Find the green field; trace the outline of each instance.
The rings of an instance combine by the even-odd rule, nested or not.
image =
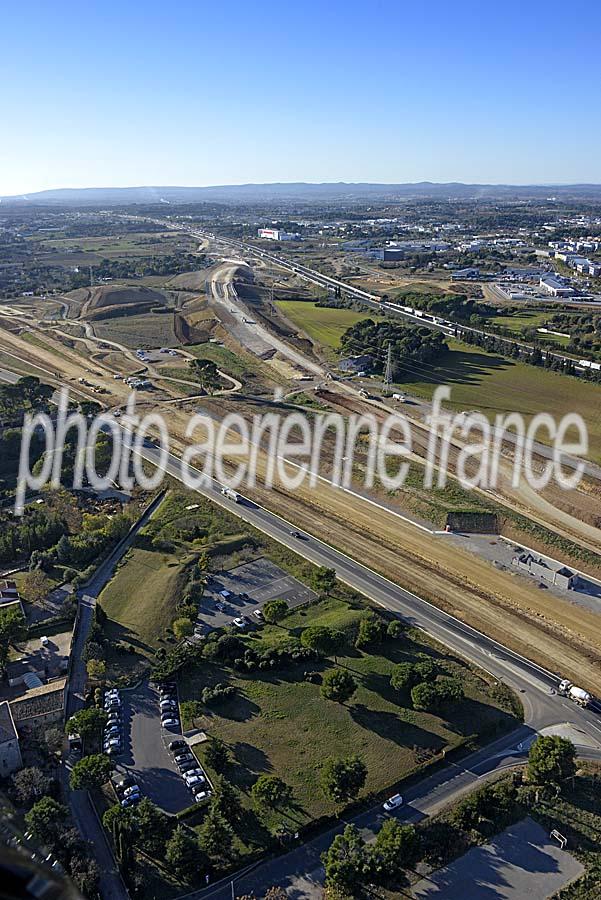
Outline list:
[[[197,700],[203,686],[225,681],[239,689],[237,695],[193,721],[210,735],[227,743],[235,760],[227,776],[246,794],[258,775],[267,772],[281,776],[294,790],[294,803],[285,819],[299,826],[318,816],[334,813],[336,805],[318,789],[320,767],[329,756],[361,755],[369,771],[364,793],[390,790],[395,783],[442,751],[458,746],[477,729],[491,733],[512,727],[516,721],[491,697],[492,687],[458,661],[414,631],[396,641],[389,639],[369,652],[355,650],[353,644],[357,623],[366,610],[358,604],[331,597],[291,614],[278,626],[265,626],[244,640],[260,649],[297,638],[307,625],[324,624],[343,630],[349,643],[337,663],[350,671],[359,685],[356,695],[345,705],[322,698],[319,685],[303,680],[303,668],[324,671],[336,665],[332,659],[295,665],[272,672],[257,671],[245,676],[226,666],[204,661],[180,681],[181,700]],[[442,717],[413,710],[409,699],[390,688],[389,676],[395,663],[416,661],[423,654],[433,657],[444,673],[458,675],[464,686],[467,698]]]
[[[312,339],[323,346],[332,350],[338,349],[340,338],[345,331],[357,322],[370,317],[368,312],[360,313],[353,310],[328,307],[319,307],[315,303],[293,300],[277,301],[277,306],[298,328],[303,330]]]
[[[492,324],[501,326],[517,333],[521,333],[525,328],[534,328],[543,326],[550,317],[550,313],[523,312],[519,315],[496,316],[490,320]]]
[[[178,594],[178,588],[184,561],[175,554],[160,553],[135,547],[128,552],[113,578],[101,593],[99,601],[109,620],[109,635],[114,639],[131,642],[144,656],[159,645],[159,640],[176,616],[175,607]]]
[[[540,368],[510,360],[449,339],[450,352],[441,358],[436,369],[432,368],[427,376],[416,368],[414,373],[407,374],[401,385],[408,393],[430,400],[437,384],[448,384],[451,388],[451,401],[448,406],[457,411],[479,409],[490,419],[500,413],[515,412],[523,414],[528,421],[539,412],[549,412],[557,419],[568,413],[577,412],[582,415],[589,431],[589,458],[601,461],[601,386],[581,381]],[[541,430],[539,439],[545,442],[545,432]]]

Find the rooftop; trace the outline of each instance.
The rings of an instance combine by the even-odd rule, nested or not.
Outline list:
[[[9,703],[6,701],[0,703],[0,744],[8,742],[17,739],[17,735]]]

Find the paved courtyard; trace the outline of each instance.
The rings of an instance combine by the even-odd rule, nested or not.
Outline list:
[[[526,819],[498,835],[490,844],[473,849],[451,864],[418,883],[413,889],[415,898],[422,900],[437,898],[441,900],[532,900],[546,900],[585,872],[584,867],[568,852],[560,849],[556,841],[552,840],[541,826],[530,818]]]

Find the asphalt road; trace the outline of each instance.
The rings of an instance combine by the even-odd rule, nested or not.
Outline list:
[[[128,550],[132,540],[162,500],[161,494],[147,508],[126,537],[115,548],[97,570],[85,593],[79,600],[78,615],[75,626],[75,635],[70,659],[71,666],[66,704],[66,715],[67,719],[83,706],[83,696],[86,680],[86,673],[83,649],[92,621],[97,596],[111,577],[117,563]],[[86,791],[71,791],[69,785],[70,759],[65,759],[60,775],[65,796],[82,837],[93,845],[95,857],[100,869],[100,889],[103,900],[128,900],[128,895],[118,870],[107,838]]]

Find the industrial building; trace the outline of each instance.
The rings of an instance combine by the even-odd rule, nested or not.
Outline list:
[[[296,233],[290,233],[274,228],[259,228],[257,232],[257,236],[262,239],[278,241],[289,241],[300,240],[301,238],[300,234]]]
[[[451,275],[451,280],[467,280],[481,277],[480,276],[480,270],[477,268],[466,268],[453,271]]]
[[[574,290],[562,282],[558,277],[553,274],[548,274],[541,277],[539,283],[540,288],[550,295],[557,297],[567,297],[574,294]]]

